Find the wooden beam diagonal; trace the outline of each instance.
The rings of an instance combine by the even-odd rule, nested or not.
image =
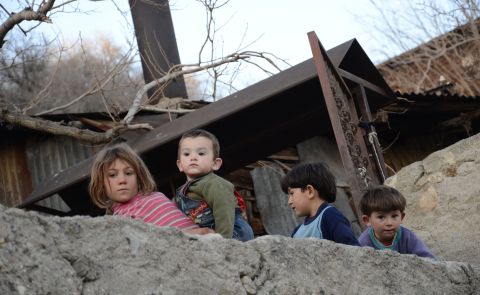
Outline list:
[[[338,73],[343,79],[347,79],[368,89],[381,95],[386,97],[390,97],[392,93],[389,93],[384,89],[366,80],[351,73],[340,68],[336,68]]]

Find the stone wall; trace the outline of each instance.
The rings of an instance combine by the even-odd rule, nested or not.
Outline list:
[[[294,240],[290,238],[278,236],[264,236],[245,243],[224,239],[216,234],[201,236],[188,236],[174,229],[163,229],[136,221],[109,216],[96,218],[84,217],[63,218],[57,217],[45,217],[34,213],[0,207],[0,294],[389,294],[480,294],[480,266],[457,262],[434,261],[397,253],[342,245],[328,241],[311,239]]]

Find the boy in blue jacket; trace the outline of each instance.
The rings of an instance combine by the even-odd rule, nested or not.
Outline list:
[[[358,246],[359,244],[346,217],[338,210],[330,204],[336,200],[336,183],[335,178],[324,162],[300,164],[289,171],[282,180],[282,190],[288,194],[288,204],[297,216],[305,218],[304,222],[295,228],[292,234],[292,238],[306,238],[311,237],[330,240],[339,243]]]
[[[363,222],[369,227],[359,236],[359,242],[361,246],[368,246],[377,249],[389,249],[404,254],[414,254],[421,257],[435,258],[426,245],[411,231],[401,225],[402,221],[405,216],[406,199],[399,191],[394,188],[382,185],[368,189],[361,198],[360,205],[363,216],[362,215]]]

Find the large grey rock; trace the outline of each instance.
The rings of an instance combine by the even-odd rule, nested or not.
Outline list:
[[[477,265],[457,262],[439,262],[396,253],[336,244],[329,241],[310,239],[295,240],[279,236],[265,236],[246,243],[225,239],[215,234],[204,236],[188,236],[174,229],[160,229],[138,221],[107,217],[92,218],[86,217],[63,218],[57,217],[46,217],[16,209],[6,209],[0,206],[0,294],[439,294],[480,294],[480,271]]]
[[[321,161],[326,163],[336,180],[337,190],[336,200],[333,204],[350,222],[354,233],[357,237],[362,233],[360,223],[355,213],[353,212],[348,195],[345,189],[349,186],[346,181],[346,175],[338,148],[334,138],[323,136],[316,136],[298,144],[297,145],[298,154],[302,163],[309,163]]]
[[[407,199],[406,217],[404,224],[416,232],[426,243],[439,259],[462,261],[480,264],[480,147],[480,133],[441,150],[433,153],[422,161],[414,163],[402,169],[394,176],[386,180],[386,184],[395,187],[404,194]]]
[[[256,205],[261,215],[263,225],[267,233],[273,235],[277,235],[290,236],[297,225],[303,222],[303,218],[297,218],[292,210],[288,205],[288,196],[281,190],[281,180],[285,174],[281,168],[276,165],[260,167],[254,169],[250,172],[254,183]]]

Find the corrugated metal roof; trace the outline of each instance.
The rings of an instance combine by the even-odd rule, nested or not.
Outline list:
[[[36,187],[40,183],[55,174],[93,155],[95,151],[95,147],[88,143],[83,143],[73,138],[69,137],[51,136],[52,137],[43,136],[33,139],[27,140],[26,151],[28,167],[32,177],[33,186]],[[44,200],[37,204],[45,207],[67,212],[70,208],[65,203],[58,195]]]
[[[406,92],[408,93],[403,92],[395,91],[395,96],[413,100],[420,100],[429,101],[427,100],[434,101],[432,100],[439,101],[448,101],[452,100],[457,102],[461,100],[466,101],[471,101],[480,102],[480,96],[470,96],[459,94],[439,93],[441,94],[433,93],[428,93]]]
[[[382,110],[394,112],[400,112],[408,110],[409,113],[417,113],[424,116],[427,112],[429,116],[444,115],[445,119],[478,109],[480,105],[480,96],[471,96],[429,93],[409,93],[395,92],[397,99],[395,102],[382,108]]]
[[[9,206],[15,206],[23,202],[27,195],[31,193],[32,189],[43,183],[54,175],[93,155],[101,146],[94,146],[91,144],[82,142],[70,137],[58,136],[41,135],[37,136],[32,136],[26,139],[16,139],[2,145],[0,151],[0,203]],[[67,212],[69,208],[60,197],[54,196],[38,203],[38,205],[57,210]]]

